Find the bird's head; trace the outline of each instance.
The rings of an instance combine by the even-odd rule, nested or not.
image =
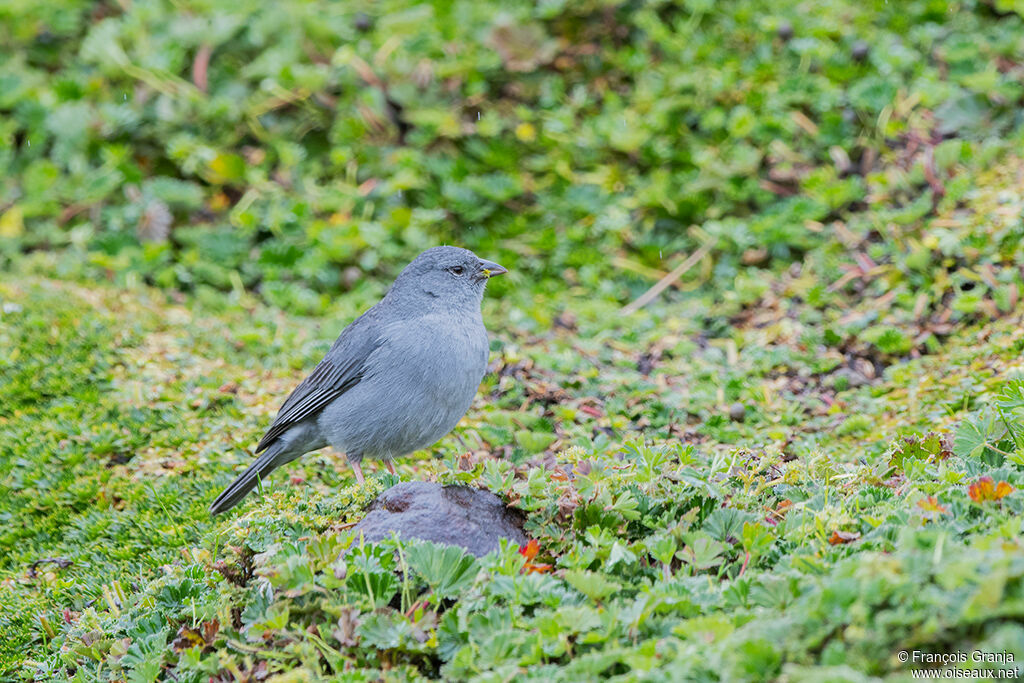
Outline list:
[[[440,246],[424,251],[402,271],[392,287],[392,295],[413,298],[423,298],[432,307],[438,304],[445,306],[457,307],[474,304],[478,306],[489,278],[508,272],[505,268],[496,263],[480,258],[469,250],[451,246]]]

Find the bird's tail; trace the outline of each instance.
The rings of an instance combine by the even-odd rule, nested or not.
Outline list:
[[[211,515],[217,515],[230,509],[240,502],[261,480],[265,480],[273,470],[292,459],[287,457],[287,445],[280,440],[269,447],[240,475],[218,496],[209,508]]]

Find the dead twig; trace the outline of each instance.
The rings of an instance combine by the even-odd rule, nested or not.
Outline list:
[[[60,569],[64,569],[73,565],[73,561],[69,559],[61,557],[55,557],[51,558],[44,558],[32,562],[28,574],[30,578],[37,578],[37,570],[40,565],[47,564],[56,564]]]
[[[628,315],[635,312],[652,301],[707,255],[713,247],[713,242],[709,241],[704,244],[682,263],[662,278],[638,298],[625,306],[620,311],[620,315]]]
[[[208,89],[208,77],[207,75],[209,63],[212,53],[212,47],[208,44],[202,44],[198,50],[193,61],[192,70],[193,83],[201,92],[206,93]]]
[[[939,177],[934,157],[934,147],[928,146],[925,152],[922,166],[925,178],[933,192],[932,201],[932,212],[936,210],[940,200],[946,195],[946,189]]]

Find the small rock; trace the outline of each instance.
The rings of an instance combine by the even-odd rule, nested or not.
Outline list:
[[[782,41],[789,41],[793,36],[794,32],[791,23],[787,21],[783,21],[777,28],[777,34]]]
[[[870,52],[870,47],[864,40],[858,40],[853,45],[851,49],[851,56],[855,61],[862,62],[867,58]]]
[[[738,422],[744,422],[746,410],[744,404],[738,402],[731,405],[729,409],[729,415],[731,420]]]
[[[637,363],[637,369],[639,373],[646,376],[650,374],[655,365],[656,359],[654,355],[650,353],[643,353],[640,357]]]
[[[363,12],[357,12],[354,17],[353,24],[358,31],[363,32],[369,31],[373,26],[373,22],[370,16]]]
[[[763,247],[749,248],[744,251],[741,257],[741,261],[743,265],[752,266],[765,265],[770,259],[770,255],[767,249]]]
[[[363,271],[359,268],[355,266],[349,266],[342,271],[341,277],[341,281],[345,289],[352,289],[356,283],[363,279],[364,275]]]
[[[367,516],[352,529],[363,534],[365,539],[372,542],[384,539],[397,532],[402,539],[416,538],[442,544],[461,546],[474,556],[482,556],[499,548],[499,539],[504,538],[523,547],[528,540],[522,528],[524,518],[518,511],[508,508],[499,497],[489,491],[462,486],[443,486],[437,483],[415,481],[400,483],[384,492],[369,506]]]
[[[870,384],[871,380],[862,373],[850,367],[841,367],[834,372],[831,377],[830,384],[838,390],[852,389]]]

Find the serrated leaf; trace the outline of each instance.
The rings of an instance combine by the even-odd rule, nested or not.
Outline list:
[[[455,597],[471,586],[479,569],[479,562],[461,547],[444,545],[425,541],[409,545],[406,550],[406,559],[410,567],[421,576],[435,593],[444,598]]]
[[[571,586],[585,595],[595,602],[599,602],[618,591],[621,585],[607,578],[603,574],[585,570],[570,570],[565,573],[564,578]]]

